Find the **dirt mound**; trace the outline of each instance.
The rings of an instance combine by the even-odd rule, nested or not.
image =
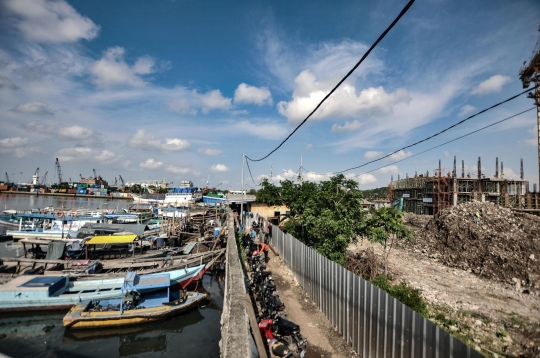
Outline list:
[[[485,278],[515,285],[519,287],[540,288],[540,249],[539,245],[540,237],[540,218],[529,214],[520,213],[488,203],[473,201],[456,206],[442,211],[423,225],[417,215],[406,214],[404,218],[405,223],[415,231],[416,235],[413,243],[405,243],[399,244],[423,253],[447,266],[469,270],[474,273]]]

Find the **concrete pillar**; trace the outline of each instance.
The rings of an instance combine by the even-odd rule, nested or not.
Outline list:
[[[464,178],[465,177],[464,174],[464,160],[462,160],[462,173],[461,177]]]
[[[498,178],[499,176],[499,170],[498,161],[498,157],[496,157],[495,175],[495,178]]]
[[[458,198],[457,183],[457,179],[455,178],[453,179],[452,188],[452,206],[457,206],[458,202]]]
[[[481,157],[478,157],[478,166],[477,164],[478,168],[476,169],[478,169],[478,173],[477,178],[480,179],[481,179]]]
[[[532,209],[532,202],[531,193],[527,193],[527,209]]]

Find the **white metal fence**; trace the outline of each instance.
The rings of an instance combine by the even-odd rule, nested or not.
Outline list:
[[[482,357],[480,353],[469,347],[382,290],[321,255],[292,236],[282,232],[277,226],[272,226],[271,244],[278,252],[283,260],[289,267],[299,283],[326,316],[361,357],[423,358]]]

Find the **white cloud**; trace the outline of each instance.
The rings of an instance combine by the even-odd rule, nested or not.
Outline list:
[[[74,42],[80,39],[91,40],[97,36],[100,28],[88,18],[81,15],[71,6],[66,1],[60,0],[53,1],[49,0],[6,0],[2,7],[12,14],[11,23],[29,39],[38,42],[56,43],[67,42]]]
[[[276,140],[282,138],[287,134],[287,130],[284,125],[268,123],[253,123],[249,121],[245,120],[245,121],[236,122],[232,127],[235,131],[241,131],[254,136],[266,139]]]
[[[100,87],[111,87],[119,85],[125,85],[139,87],[147,83],[139,76],[149,74],[155,71],[155,65],[153,59],[147,56],[139,58],[134,65],[130,67],[124,60],[124,56],[125,52],[124,48],[116,46],[106,50],[102,58],[91,65],[89,71],[93,76],[94,83]]]
[[[181,91],[180,98],[174,99],[167,102],[170,109],[175,112],[182,114],[197,115],[200,110],[203,114],[207,114],[211,111],[216,110],[228,111],[233,109],[232,99],[224,96],[223,95],[220,90],[213,90],[206,93],[200,93],[196,90],[190,91]],[[245,111],[239,111],[243,113]]]
[[[186,99],[176,99],[178,100],[173,100],[168,102],[168,105],[171,110],[180,114],[183,114],[196,115],[199,111],[193,108],[192,107],[190,103],[191,102]]]
[[[210,169],[211,171],[216,172],[225,172],[230,170],[226,165],[220,164],[215,164],[217,165],[212,165],[212,167]]]
[[[142,168],[145,169],[157,169],[163,166],[163,163],[158,161],[156,161],[152,158],[150,158],[145,161],[146,162],[142,162],[138,165]]]
[[[198,151],[199,154],[207,155],[210,156],[214,156],[219,155],[223,152],[221,150],[208,148],[199,148]]]
[[[365,88],[358,93],[354,84],[344,82],[310,118],[315,119],[357,117],[363,115],[375,117],[387,116],[393,113],[393,107],[400,103],[409,103],[411,98],[407,90],[401,88],[391,93],[386,92],[382,86]],[[279,113],[286,117],[292,122],[298,122],[304,119],[330,91],[334,84],[333,82],[324,82],[318,81],[314,74],[309,70],[305,70],[295,78],[296,86],[290,102],[280,101],[277,106]]]
[[[18,90],[19,88],[12,80],[7,77],[3,76],[0,75],[0,89],[4,88],[8,88],[14,90]]]
[[[47,104],[39,102],[28,102],[26,103],[20,104],[13,108],[12,111],[20,113],[39,114],[39,115],[48,114],[52,114],[53,112],[48,106]]]
[[[475,107],[471,105],[466,105],[462,107],[458,115],[459,116],[461,117],[466,115],[476,110],[476,107]]]
[[[207,113],[212,110],[218,109],[219,110],[227,110],[232,108],[232,99],[223,96],[220,90],[214,90],[202,95],[200,95],[200,99],[202,104],[202,112]]]
[[[73,126],[65,128],[64,128],[58,131],[58,135],[65,138],[72,139],[85,139],[91,137],[95,135],[95,132],[91,129],[79,126]]]
[[[311,150],[313,147],[314,146],[310,143],[306,143],[308,144],[305,144],[305,149],[307,150]]]
[[[260,106],[264,104],[270,105],[273,103],[271,93],[267,87],[261,87],[261,88],[253,86],[243,83],[241,83],[235,91],[234,102],[237,103],[255,104]]]
[[[376,177],[371,174],[360,174],[358,178],[359,185],[362,185],[374,183],[378,181]]]
[[[397,165],[388,165],[390,166],[386,166],[378,170],[377,169],[377,173],[384,174],[398,174],[399,172]]]
[[[471,91],[471,95],[480,94],[485,94],[499,92],[501,91],[503,86],[511,81],[511,77],[499,75],[495,75],[482,82]]]
[[[103,149],[99,149],[87,147],[76,147],[72,148],[65,148],[60,150],[56,152],[56,156],[61,162],[78,161],[95,161],[103,163],[110,163],[120,159],[120,156],[108,150]]]
[[[29,139],[25,138],[17,137],[14,137],[10,138],[0,139],[0,147],[5,148],[13,148],[22,146],[27,144]]]
[[[164,152],[179,151],[190,148],[190,144],[187,140],[176,138],[168,138],[163,142],[155,138],[153,134],[149,133],[142,129],[139,129],[135,135],[129,139],[128,146],[133,148],[147,150],[158,150]]]
[[[355,120],[351,122],[346,122],[346,123],[342,125],[334,124],[333,125],[331,129],[333,131],[353,131],[357,130],[362,127],[365,124],[357,120]]]
[[[374,151],[368,151],[364,153],[364,158],[367,160],[371,160],[376,159],[382,156],[383,154],[382,152]]]
[[[6,154],[20,158],[25,157],[33,153],[38,152],[43,150],[40,147],[34,146],[29,143],[28,138],[16,137],[0,139],[0,153]]]
[[[201,173],[197,171],[186,167],[179,167],[172,165],[168,165],[165,169],[166,173],[167,172],[178,174],[189,174],[198,175]]]
[[[504,167],[504,179],[509,179],[518,180],[520,179],[520,175],[514,172],[511,168],[507,167]]]
[[[401,150],[396,153],[392,154],[391,156],[387,158],[388,160],[397,161],[407,158],[411,156],[412,156],[412,152],[408,152]]]

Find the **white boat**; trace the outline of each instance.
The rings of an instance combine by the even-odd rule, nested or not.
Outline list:
[[[75,237],[79,229],[86,223],[97,223],[101,218],[96,217],[96,219],[78,220],[53,220],[50,228],[33,227],[32,230],[8,230],[6,231],[6,235],[12,236],[14,240],[17,240],[25,238],[35,238],[58,239],[67,238],[69,236]]]

